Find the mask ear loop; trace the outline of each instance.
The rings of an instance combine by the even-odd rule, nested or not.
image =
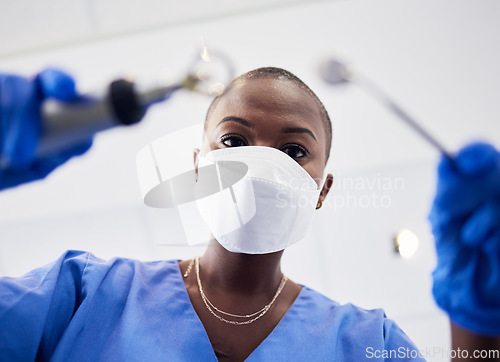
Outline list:
[[[195,183],[199,182],[198,181],[199,173],[199,160],[201,151],[201,145],[198,147],[197,147],[193,150],[196,154],[195,164],[194,167]]]

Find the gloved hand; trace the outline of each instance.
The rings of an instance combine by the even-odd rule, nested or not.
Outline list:
[[[436,244],[438,263],[433,275],[433,295],[438,305],[448,313],[451,320],[465,328],[482,335],[500,335],[500,153],[489,144],[477,143],[465,147],[458,152],[453,165],[448,159],[443,158],[438,168],[438,181],[435,199],[429,216]]]
[[[92,139],[73,148],[62,150],[60,153],[39,159],[35,159],[35,150],[42,131],[40,108],[43,99],[51,97],[63,101],[71,101],[78,98],[73,79],[67,74],[55,69],[47,69],[38,74],[33,80],[11,74],[0,74],[0,190],[34,180],[43,178],[54,169],[72,157],[83,153],[91,147]]]

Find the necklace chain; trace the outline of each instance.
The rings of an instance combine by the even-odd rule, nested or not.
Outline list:
[[[204,293],[199,273],[199,257],[194,258],[188,266],[188,269],[184,275],[186,278],[191,270],[194,261],[196,265],[196,272],[197,282],[200,294],[203,301],[210,313],[223,322],[234,325],[244,325],[249,324],[254,322],[263,316],[267,313],[282,291],[288,279],[283,273],[283,275],[279,286],[275,294],[270,303],[266,305],[258,311],[251,314],[243,315],[234,314],[223,311],[213,305]],[[236,318],[252,318],[245,321],[237,321],[229,320],[217,314],[216,311],[221,314],[229,316]]]

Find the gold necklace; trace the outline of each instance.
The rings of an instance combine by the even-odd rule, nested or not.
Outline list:
[[[270,303],[266,305],[258,311],[251,314],[242,315],[234,314],[223,311],[216,307],[211,303],[207,297],[204,292],[199,274],[199,257],[197,257],[192,260],[187,269],[183,277],[187,277],[187,276],[191,270],[193,262],[197,263],[196,264],[196,274],[199,291],[203,301],[210,313],[221,321],[229,324],[236,325],[246,325],[254,322],[263,316],[267,313],[282,291],[288,279],[283,273],[282,279],[278,288],[275,294]],[[249,320],[243,321],[235,321],[226,319],[217,314],[215,311],[221,314],[229,316],[236,318],[246,318]]]

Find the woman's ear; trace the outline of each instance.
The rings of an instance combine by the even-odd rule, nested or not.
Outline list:
[[[333,184],[334,178],[332,174],[328,174],[326,178],[325,182],[320,193],[316,209],[320,209],[322,205]]]

